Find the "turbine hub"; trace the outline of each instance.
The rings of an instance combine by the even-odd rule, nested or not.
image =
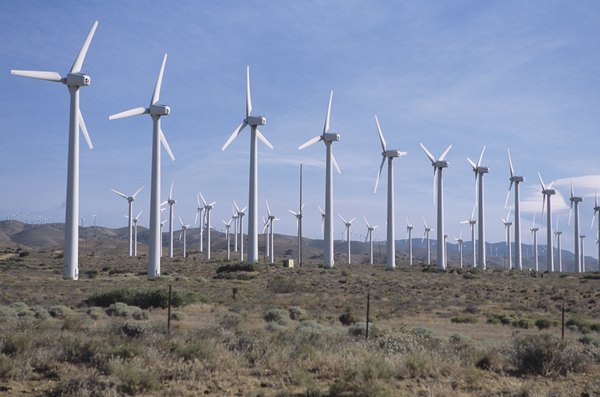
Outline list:
[[[438,160],[438,161],[433,162],[433,166],[437,168],[444,168],[448,167],[449,163],[447,161],[443,160],[442,161]]]
[[[340,141],[340,134],[338,133],[324,133],[322,137],[323,137],[323,141],[328,142]]]
[[[74,86],[78,87],[83,86],[89,86],[91,82],[91,79],[89,75],[82,73],[71,73],[66,76],[65,83],[68,86]]]
[[[553,189],[546,189],[541,192],[549,196],[552,195],[553,195],[557,192]]]
[[[160,116],[169,115],[171,111],[170,107],[166,105],[155,104],[151,105],[150,104],[149,112],[151,116]]]
[[[581,197],[573,196],[575,197],[571,197],[570,200],[571,202],[578,203],[583,201],[583,198]]]
[[[479,174],[484,174],[489,172],[489,168],[487,167],[480,166],[476,168],[475,172]]]
[[[256,127],[262,125],[266,125],[267,123],[266,117],[262,116],[257,117],[253,116],[248,116],[245,121],[252,127]]]
[[[525,182],[524,181],[524,177],[520,176],[515,176],[510,178],[510,181],[517,183]]]
[[[384,150],[386,151],[382,152],[382,155],[386,157],[399,157],[403,155],[404,153],[400,151],[396,150]]]

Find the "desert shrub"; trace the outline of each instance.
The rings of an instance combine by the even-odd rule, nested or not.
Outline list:
[[[290,315],[287,310],[274,308],[275,309],[270,309],[264,313],[264,319],[268,322],[275,322],[281,325],[286,325],[290,319]]]
[[[585,335],[578,339],[578,342],[584,344],[584,345],[593,344],[594,340],[591,336],[587,335]]]
[[[266,327],[266,330],[279,333],[283,332],[286,330],[286,326],[287,325],[276,322],[269,322]]]
[[[194,342],[185,342],[177,341],[171,344],[169,351],[176,356],[186,361],[200,360],[201,361],[211,361],[219,359],[219,353],[213,340],[206,340],[208,341]]]
[[[63,305],[56,305],[58,306],[53,306],[48,309],[48,313],[53,317],[58,318],[64,318],[68,316],[70,316],[74,314],[73,310]]]
[[[39,306],[35,306],[30,309],[34,314],[35,317],[39,319],[46,319],[50,317],[50,312],[49,314],[48,310],[43,307],[38,305]]]
[[[172,312],[171,315],[171,320],[176,321],[180,321],[184,320],[186,316],[185,313],[181,312]]]
[[[480,311],[478,307],[474,304],[470,303],[472,304],[468,304],[465,309],[465,312],[472,314],[478,314]]]
[[[239,263],[235,264],[226,264],[221,266],[216,269],[216,273],[226,273],[243,271],[244,272],[253,272],[258,270],[258,266],[250,263]]]
[[[348,330],[344,327],[328,327],[318,323],[318,322],[311,320],[306,320],[299,323],[297,330],[304,333],[315,334],[345,334]]]
[[[6,306],[2,306],[4,307],[0,307],[0,318],[5,320],[18,317],[18,312],[14,309],[10,307]]]
[[[293,320],[300,321],[308,320],[309,318],[308,314],[305,310],[300,307],[297,306],[293,306],[288,309],[290,318]]]
[[[393,394],[388,385],[393,378],[395,370],[391,364],[384,359],[380,357],[372,355],[367,355],[364,359],[344,369],[342,377],[335,382],[330,388],[329,395],[333,397],[340,396],[368,396],[373,397],[384,396],[388,396]]]
[[[4,354],[0,354],[0,379],[7,379],[10,375],[14,368],[14,364],[12,359]]]
[[[26,251],[21,251],[23,252],[20,252],[18,256],[22,258],[22,257],[26,257],[30,255],[30,252]]]
[[[295,278],[278,275],[271,279],[266,287],[269,291],[277,294],[290,293],[295,293],[302,292],[306,289],[303,284]]]
[[[241,322],[243,317],[239,314],[234,312],[227,312],[223,314],[223,315],[219,320],[219,322],[224,328],[229,329],[233,329],[237,327]]]
[[[86,314],[90,316],[91,318],[95,320],[105,317],[106,315],[105,311],[102,308],[98,307],[90,307],[86,312]]]
[[[518,373],[524,375],[534,375],[549,376],[555,374],[564,372],[567,363],[561,361],[561,352],[564,346],[557,338],[547,334],[542,335],[528,336],[516,340],[515,345],[514,359]]]
[[[427,364],[425,359],[419,355],[411,354],[406,356],[403,363],[406,370],[411,378],[418,378],[427,376]]]
[[[416,335],[422,337],[430,338],[433,337],[433,332],[431,329],[424,327],[417,327],[412,330],[412,332]]]
[[[114,389],[115,385],[111,382],[106,380],[94,373],[82,377],[80,373],[72,376],[61,379],[55,387],[47,393],[44,393],[45,396],[54,397],[69,397],[92,396],[108,396],[117,395],[117,390]]]
[[[2,346],[0,353],[13,357],[18,355],[27,353],[30,349],[33,343],[33,338],[30,332],[16,332],[15,333],[5,336],[3,341]]]
[[[128,321],[118,325],[117,329],[126,336],[131,338],[135,338],[144,336],[150,334],[152,331],[151,325],[146,322],[134,322]]]
[[[501,371],[506,360],[502,355],[496,348],[494,348],[484,351],[476,352],[474,356],[475,360],[474,363],[475,367],[483,370],[492,371]]]
[[[495,316],[490,316],[492,317],[488,317],[487,322],[487,323],[492,324],[499,324],[501,323],[500,318],[499,318]]]
[[[359,319],[354,313],[350,307],[346,307],[344,311],[339,317],[339,321],[344,325],[348,326],[356,323],[360,320]]]
[[[107,307],[115,303],[120,302],[146,309],[151,307],[160,308],[166,308],[168,305],[168,289],[116,289],[109,291],[101,292],[93,295],[85,300],[84,303],[89,306],[94,306]],[[174,307],[180,307],[199,302],[203,302],[206,300],[201,296],[192,292],[184,290],[172,290],[171,305]]]
[[[106,313],[110,316],[121,317],[129,317],[133,318],[137,320],[144,320],[148,319],[148,311],[143,310],[136,306],[130,306],[126,304],[121,302],[116,303],[112,304],[106,309]]]
[[[552,324],[552,322],[546,319],[537,319],[535,322],[535,326],[540,330],[549,328]]]
[[[110,373],[115,376],[121,381],[118,387],[119,391],[132,395],[143,393],[156,389],[159,385],[159,382],[153,374],[120,362],[115,360],[110,363]]]
[[[112,348],[107,352],[107,356],[112,358],[129,359],[138,356],[142,353],[142,349],[139,344],[128,342],[124,343]]]
[[[524,329],[528,329],[530,325],[529,321],[525,319],[515,319],[514,321],[513,319],[512,326],[515,327]]]
[[[351,326],[348,330],[349,334],[353,336],[359,336],[364,337],[366,334],[366,322],[357,322]],[[374,329],[374,326],[371,322],[369,325],[369,332],[371,336]]]
[[[478,320],[476,317],[472,316],[458,316],[451,318],[451,322],[454,323],[464,323],[473,324],[478,322]]]
[[[101,349],[102,344],[94,339],[84,339],[80,337],[69,337],[63,339],[61,342],[61,350],[60,357],[61,361],[65,361],[74,364],[91,364],[97,362],[97,356]]]

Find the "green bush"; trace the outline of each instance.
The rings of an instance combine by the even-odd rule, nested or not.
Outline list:
[[[383,358],[371,355],[367,355],[362,361],[344,369],[341,379],[336,380],[334,384],[330,387],[329,396],[333,397],[340,396],[359,396],[380,397],[393,395],[392,390],[388,387],[394,376],[394,369],[392,365]]]
[[[10,375],[14,368],[14,364],[12,359],[4,354],[0,354],[0,379],[7,379]]]
[[[85,300],[84,303],[89,306],[93,306],[108,307],[114,303],[121,302],[144,309],[152,307],[157,308],[166,308],[168,305],[168,289],[116,289],[109,291],[101,292],[93,295]],[[180,307],[199,302],[205,302],[204,298],[197,294],[186,290],[173,290],[171,298],[171,307]]]
[[[309,319],[308,313],[303,309],[302,308],[297,306],[293,306],[288,309],[290,318],[293,320],[300,321],[304,321]]]
[[[118,362],[110,362],[110,373],[117,377],[120,380],[119,391],[132,395],[141,394],[158,388],[159,383],[155,375],[137,368]]]
[[[346,307],[344,311],[339,317],[339,321],[344,325],[349,326],[354,324],[358,322],[360,320],[359,319],[354,313],[350,307]]]
[[[529,321],[525,319],[516,319],[512,322],[512,326],[515,327],[524,329],[528,329],[530,325]]]
[[[464,323],[473,324],[478,322],[478,320],[476,317],[472,316],[459,316],[451,318],[451,322],[454,323]]]
[[[148,319],[148,311],[143,310],[136,306],[130,306],[126,304],[121,302],[116,303],[112,304],[106,309],[106,313],[110,316],[121,317],[129,317],[133,318],[137,320],[144,320]]]
[[[293,293],[297,293],[304,292],[306,289],[304,284],[303,284],[295,278],[280,275],[276,275],[273,279],[270,280],[267,286],[268,290],[276,294]]]
[[[216,273],[226,273],[243,271],[246,272],[253,272],[258,270],[258,266],[250,263],[238,263],[236,264],[226,264],[221,266],[217,268]]]
[[[281,325],[286,325],[290,319],[290,315],[288,311],[283,309],[279,309],[275,308],[276,309],[269,309],[264,315],[264,319],[268,322],[275,322]]]
[[[152,331],[151,325],[146,322],[126,322],[119,325],[118,330],[128,337],[133,338],[141,337],[150,334]]]
[[[95,320],[105,317],[106,315],[105,311],[102,308],[98,307],[90,307],[86,312],[86,314],[90,316],[91,318]]]
[[[220,318],[219,322],[224,328],[229,329],[233,329],[237,327],[241,322],[243,317],[239,314],[234,312],[227,312],[223,314],[224,315]]]
[[[176,321],[180,321],[184,320],[186,316],[185,315],[183,312],[172,312],[171,315],[171,320]]]
[[[41,319],[46,319],[50,317],[50,312],[49,314],[48,310],[41,306],[35,306],[30,309],[34,314],[36,318]]]
[[[51,316],[57,318],[64,318],[68,316],[70,316],[74,314],[73,310],[63,305],[58,305],[50,308],[48,311]]]
[[[546,319],[537,319],[535,322],[535,326],[540,330],[549,328],[552,324],[552,322]]]

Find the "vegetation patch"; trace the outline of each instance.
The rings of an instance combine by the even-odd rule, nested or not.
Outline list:
[[[85,300],[84,303],[88,306],[93,306],[108,307],[113,304],[119,302],[145,309],[152,307],[157,308],[166,308],[168,305],[168,289],[116,289],[95,294]],[[206,302],[205,298],[195,293],[185,290],[173,290],[171,298],[171,306],[176,307],[180,307],[200,302]]]
[[[458,316],[451,318],[451,322],[454,323],[459,323],[474,324],[478,323],[478,321],[477,317],[473,316]]]
[[[106,313],[110,316],[123,317],[128,317],[133,318],[137,320],[144,320],[148,319],[148,312],[136,306],[130,306],[126,304],[121,302],[116,303],[112,304],[106,309]]]

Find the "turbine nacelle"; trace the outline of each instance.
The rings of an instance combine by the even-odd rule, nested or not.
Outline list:
[[[574,196],[570,198],[570,201],[574,203],[578,203],[583,201],[583,198],[581,197]]]
[[[89,86],[91,82],[91,79],[89,75],[82,73],[69,73],[64,80],[64,83],[68,86],[74,86],[78,87],[83,86]]]
[[[395,157],[400,157],[405,155],[408,153],[397,150],[384,150],[386,151],[382,152],[382,156],[390,158]]]
[[[340,135],[339,133],[323,133],[322,138],[323,141],[326,142],[334,142],[339,141],[341,136]]]
[[[489,173],[489,169],[488,167],[478,166],[474,171],[479,174],[482,174]]]
[[[555,189],[547,189],[549,188],[542,190],[542,193],[545,195],[550,195],[548,196],[552,195],[556,194],[556,193]]]
[[[262,116],[249,116],[243,121],[252,127],[258,127],[256,126],[266,125],[267,123],[266,117]]]
[[[432,165],[436,168],[447,168],[449,165],[448,161],[442,160],[439,160],[432,162]]]
[[[170,115],[171,111],[170,107],[166,105],[156,104],[152,104],[148,109],[148,113],[152,116],[159,116]]]
[[[514,176],[510,178],[510,181],[515,183],[519,183],[524,182],[524,177],[520,176]]]

